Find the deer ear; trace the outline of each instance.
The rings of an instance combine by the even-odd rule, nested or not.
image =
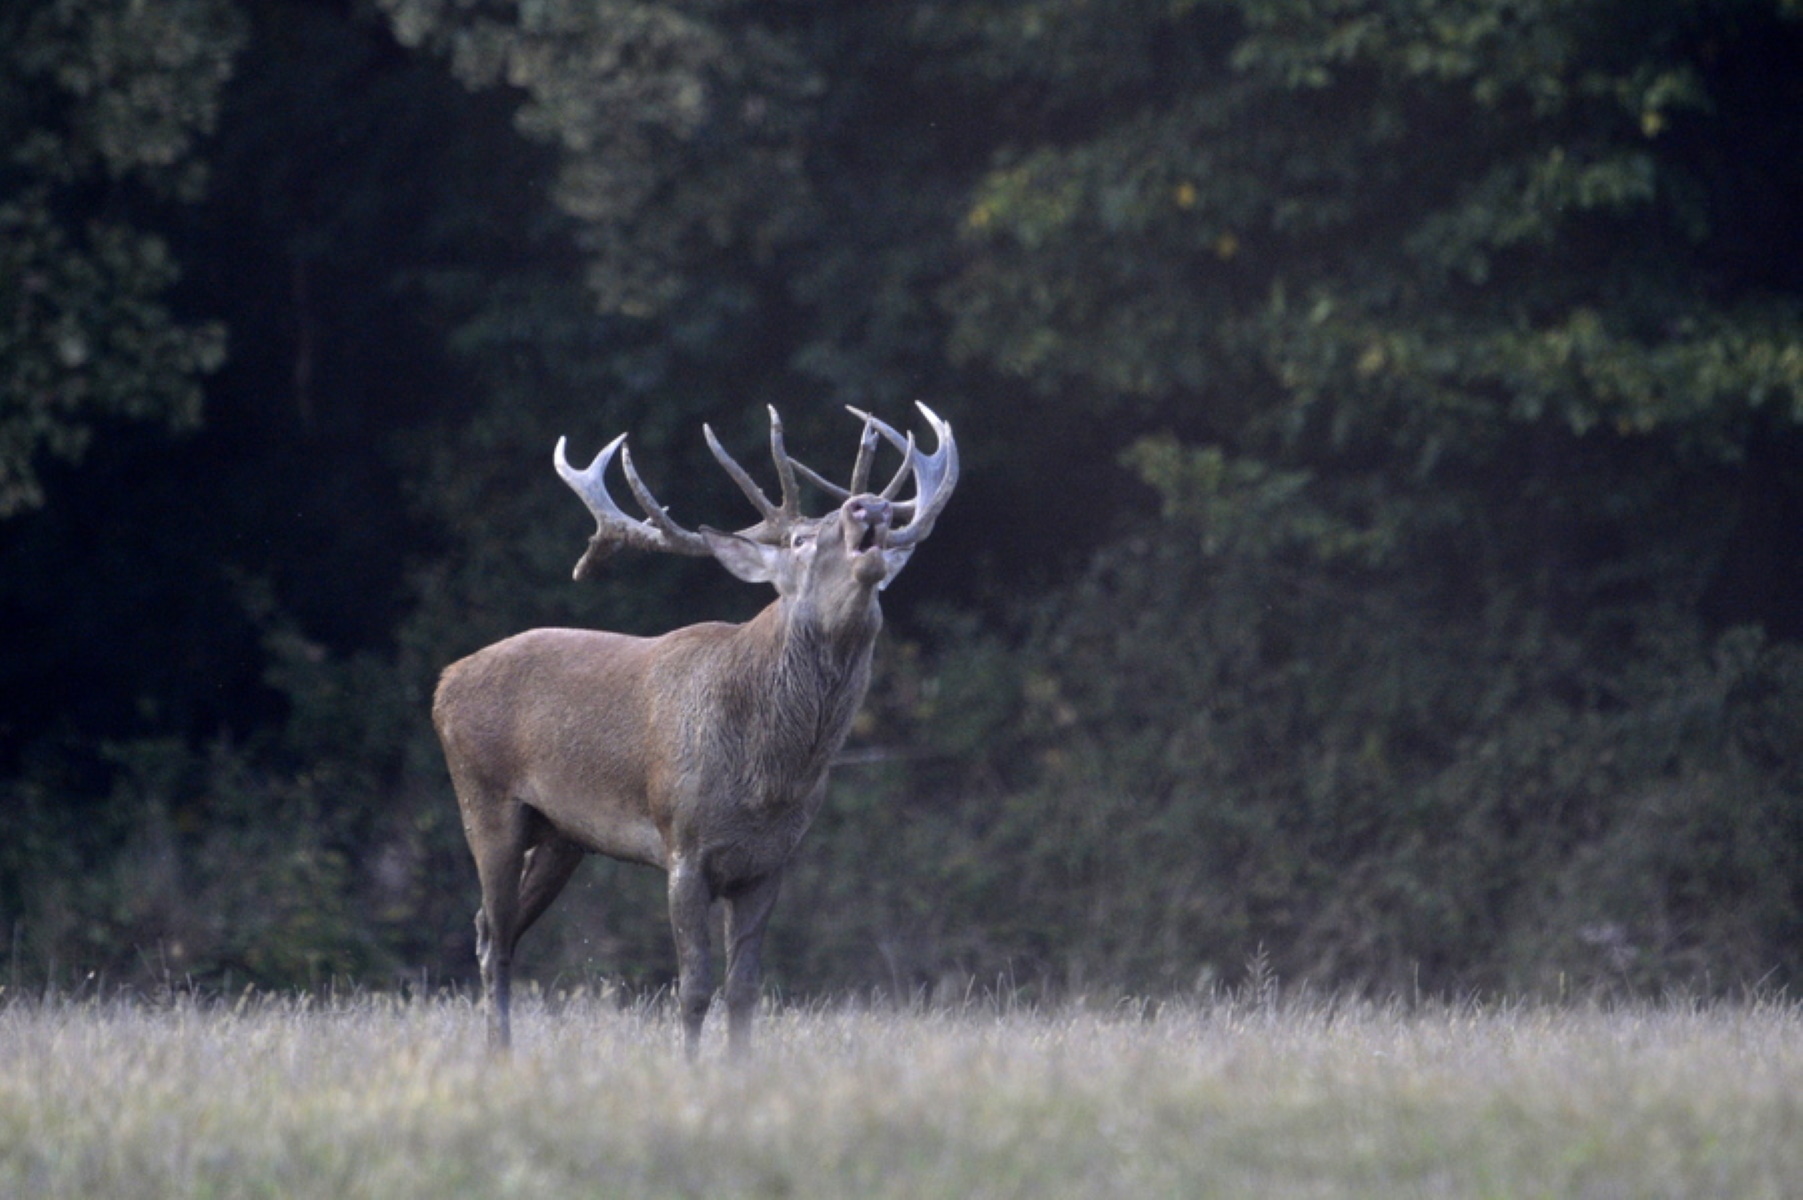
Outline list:
[[[737,578],[749,583],[771,583],[775,581],[782,550],[777,547],[753,541],[735,534],[722,532],[703,526],[700,531],[715,559]]]

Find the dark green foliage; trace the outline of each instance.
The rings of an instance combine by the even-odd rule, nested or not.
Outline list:
[[[1007,983],[1051,990],[1172,992],[1236,976],[1247,961],[1326,985],[1469,991],[1794,985],[1803,971],[1803,220],[1803,12],[1787,0],[966,0],[911,5],[381,0],[379,12],[288,0],[249,7],[163,6],[172,58],[113,57],[100,4],[32,4],[0,113],[22,148],[0,179],[17,350],[0,443],[0,505],[35,501],[39,449],[66,456],[116,414],[208,421],[181,450],[138,432],[101,460],[125,496],[51,486],[49,508],[0,526],[0,620],[32,635],[1,668],[0,790],[17,822],[0,855],[0,889],[15,967],[303,984],[326,975],[467,974],[475,887],[425,711],[438,669],[529,625],[582,624],[642,632],[750,613],[765,598],[697,562],[622,557],[597,585],[568,582],[589,521],[547,468],[559,434],[580,460],[621,429],[679,520],[735,527],[751,515],[703,450],[702,420],[761,473],[764,403],[782,406],[793,449],[831,475],[850,460],[850,401],[898,417],[920,395],[957,424],[967,475],[946,519],[893,592],[878,684],[773,924],[770,972],[790,992],[869,987],[911,996]],[[658,876],[613,865],[589,869],[525,945],[540,976],[603,974],[654,987],[670,968]],[[220,109],[213,200],[190,210],[196,146],[243,25],[246,63]],[[84,306],[111,340],[88,374],[71,367],[66,314]],[[232,359],[218,374],[218,331],[169,304],[230,320]],[[131,160],[94,113],[138,130]],[[181,210],[197,216],[164,242],[144,232]]]
[[[516,117],[522,131],[560,146],[562,154],[555,202],[580,220],[576,241],[592,259],[588,278],[603,311],[642,318],[665,312],[683,296],[699,260],[710,257],[765,262],[805,227],[809,201],[803,160],[808,100],[824,86],[793,45],[760,23],[751,4],[611,3],[492,4],[452,10],[437,0],[383,0],[402,42],[447,53],[458,76],[476,88],[503,82],[526,95]]]
[[[98,425],[114,419],[155,420],[177,429],[193,427],[201,407],[200,377],[218,368],[223,357],[223,330],[217,323],[177,321],[166,295],[181,273],[165,240],[143,216],[164,202],[193,201],[205,180],[195,144],[217,121],[218,95],[242,38],[242,21],[227,0],[182,0],[153,6],[113,0],[26,0],[0,18],[0,223],[0,508],[0,520],[43,503],[42,460],[79,461]]]

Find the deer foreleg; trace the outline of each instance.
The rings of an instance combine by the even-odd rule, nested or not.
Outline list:
[[[759,997],[762,946],[767,923],[779,891],[781,874],[777,870],[727,895],[725,926],[727,953],[725,996],[728,1014],[728,1049],[737,1056],[750,1050],[752,1023]]]
[[[709,942],[708,913],[712,898],[711,890],[698,864],[679,859],[670,869],[668,886],[670,913],[679,969],[678,999],[684,1025],[685,1047],[691,1062],[698,1056],[702,1029],[712,996],[711,953]]]

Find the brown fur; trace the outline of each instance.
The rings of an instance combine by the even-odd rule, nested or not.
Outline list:
[[[705,914],[716,898],[727,903],[727,1000],[730,1039],[742,1049],[756,1002],[759,947],[784,864],[819,809],[825,777],[867,689],[873,645],[882,624],[876,589],[890,572],[871,568],[873,551],[854,550],[864,533],[851,509],[865,496],[818,523],[817,548],[804,560],[784,552],[775,602],[743,626],[708,622],[649,639],[573,629],[538,629],[504,640],[448,667],[439,685],[433,711],[484,892],[476,927],[493,1044],[508,1044],[511,959],[518,938],[557,896],[585,852],[656,866],[666,870],[681,979],[679,990],[692,1054],[713,989]]]

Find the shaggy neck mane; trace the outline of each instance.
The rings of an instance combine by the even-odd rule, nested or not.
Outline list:
[[[755,757],[758,772],[767,782],[783,777],[811,786],[825,771],[842,742],[868,686],[872,653],[882,617],[873,604],[869,616],[841,630],[825,630],[816,622],[800,619],[786,600],[778,600],[745,628],[766,658],[752,693],[740,701],[753,707],[747,727],[760,731]]]

